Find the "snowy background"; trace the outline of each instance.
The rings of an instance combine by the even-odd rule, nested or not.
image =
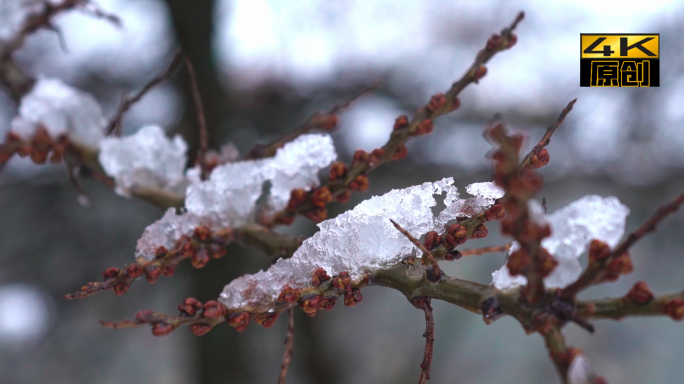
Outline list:
[[[181,40],[197,66],[214,148],[231,140],[244,155],[256,142],[264,142],[298,125],[314,111],[325,110],[367,86],[382,80],[380,91],[361,100],[341,116],[341,129],[333,135],[339,154],[348,160],[355,149],[372,149],[384,143],[398,114],[411,112],[460,77],[488,36],[510,22],[518,10],[526,10],[526,19],[519,25],[517,46],[493,58],[486,78],[463,91],[461,110],[436,122],[435,132],[410,143],[408,158],[370,174],[371,191],[355,195],[349,205],[334,205],[334,215],[373,195],[451,176],[459,187],[489,178],[489,164],[483,159],[490,146],[482,137],[482,126],[498,112],[514,127],[537,139],[571,98],[579,101],[549,146],[552,162],[542,172],[549,186],[543,192],[551,212],[587,194],[615,195],[632,210],[626,226],[630,231],[661,204],[684,188],[684,45],[681,41],[684,3],[673,1],[630,2],[454,1],[381,0],[344,2],[251,0],[185,2],[180,0],[99,0],[97,5],[122,17],[123,29],[74,11],[56,18],[68,47],[65,53],[53,31],[39,31],[14,57],[27,74],[57,77],[96,96],[107,118],[113,114],[124,92],[133,91],[164,70]],[[96,319],[113,320],[133,316],[139,308],[171,312],[187,296],[213,300],[230,279],[268,267],[268,259],[253,251],[234,246],[227,257],[198,272],[185,264],[172,279],[163,278],[153,285],[139,282],[123,298],[107,293],[75,303],[61,298],[111,266],[121,266],[132,259],[137,237],[163,213],[138,200],[126,200],[94,182],[83,183],[93,203],[88,208],[80,207],[61,167],[39,167],[14,158],[0,175],[0,383],[187,383],[248,383],[275,382],[279,369],[285,325],[282,321],[268,331],[254,325],[241,335],[225,325],[198,339],[183,329],[163,338],[153,338],[147,329],[114,332],[101,328]],[[354,308],[339,307],[310,319],[298,310],[294,360],[289,383],[412,383],[417,377],[423,349],[423,316],[397,292],[379,288],[364,289],[364,301]],[[527,336],[511,318],[486,326],[480,318],[452,305],[435,302],[436,344],[432,383],[550,383],[558,380],[539,336]],[[667,319],[630,319],[620,323],[600,321],[593,337],[571,325],[565,330],[571,344],[585,351],[599,372],[615,383],[669,383],[680,379],[679,357],[684,353],[684,326]],[[661,34],[661,88],[646,89],[579,89],[578,34],[590,32],[657,32]],[[614,284],[586,292],[586,297],[623,296],[635,281],[644,279],[656,293],[682,290],[684,219],[681,214],[667,220],[667,226],[634,247],[635,272]],[[156,88],[129,112],[124,122],[124,134],[153,123],[185,136],[192,148],[197,140],[184,74]],[[448,274],[488,284],[504,255],[491,255],[444,264]],[[0,94],[0,134],[7,130],[17,108],[3,90]],[[467,246],[502,244],[497,228],[490,228],[490,236]],[[294,234],[313,234],[314,225],[299,219],[291,229]]]

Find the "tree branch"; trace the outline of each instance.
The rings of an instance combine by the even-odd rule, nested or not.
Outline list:
[[[287,309],[288,321],[287,332],[284,344],[285,344],[285,349],[282,363],[281,364],[281,370],[278,382],[278,384],[285,384],[287,374],[291,358],[293,354],[294,325],[294,312],[292,308]]]
[[[200,166],[201,172],[200,174],[201,180],[207,180],[209,175],[209,171],[206,160],[208,145],[208,133],[206,123],[204,108],[198,86],[195,71],[190,59],[186,57],[185,60],[190,80],[190,86],[198,121],[199,137],[199,146],[197,160]]]
[[[606,257],[591,263],[578,279],[574,283],[563,289],[561,295],[566,298],[573,298],[580,292],[590,286],[601,283],[608,273],[611,265],[616,259],[627,253],[629,248],[640,239],[647,234],[656,230],[658,225],[664,218],[678,210],[679,206],[684,203],[684,192],[676,197],[669,203],[659,208],[657,212],[643,224],[633,232],[625,239]]]
[[[530,166],[534,168],[538,168],[544,163],[548,163],[548,155],[545,160],[537,158],[533,161],[533,157],[537,156],[543,148],[544,149],[550,142],[551,136],[555,133],[556,129],[563,123],[566,116],[572,109],[577,99],[573,99],[562,111],[559,116],[553,124],[547,128],[547,130],[539,142],[524,158],[520,165],[521,170]]]
[[[426,330],[422,337],[426,337],[426,342],[423,360],[420,365],[421,369],[421,374],[419,378],[419,384],[426,384],[430,377],[430,369],[433,356],[434,342],[434,323],[433,312],[430,301],[430,298],[417,298],[412,301],[412,303],[415,307],[424,311],[426,326]]]

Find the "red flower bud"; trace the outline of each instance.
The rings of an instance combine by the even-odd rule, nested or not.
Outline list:
[[[590,244],[589,257],[589,262],[593,263],[604,260],[611,255],[611,251],[609,245],[599,240],[593,239]]]
[[[163,246],[159,246],[155,251],[155,259],[158,259],[164,257],[168,252],[168,250]]]
[[[679,321],[684,319],[684,300],[680,299],[674,299],[666,304],[665,309],[665,313],[673,319]]]
[[[173,331],[175,328],[173,325],[165,323],[160,322],[153,325],[152,330],[152,334],[157,337],[166,335]]]
[[[287,285],[282,289],[282,290],[277,300],[280,302],[290,303],[294,303],[298,298],[297,291]]]
[[[310,317],[314,317],[318,311],[321,299],[319,295],[309,295],[304,297],[303,297],[299,304],[300,308]]]
[[[349,189],[355,191],[362,191],[360,192],[366,191],[369,187],[369,183],[368,179],[366,175],[358,175],[349,185]]]
[[[517,35],[511,33],[508,39],[507,48],[511,48],[513,46],[517,43]]]
[[[208,324],[199,323],[195,323],[190,325],[190,330],[193,334],[197,336],[201,336],[209,332],[213,328],[212,326]]]
[[[351,196],[351,192],[350,190],[346,190],[339,194],[334,197],[335,201],[336,201],[340,203],[346,203],[350,201]]]
[[[143,275],[144,272],[142,266],[136,263],[128,264],[125,268],[125,272],[127,276],[133,278],[137,278]]]
[[[348,272],[341,272],[338,276],[334,277],[331,286],[339,290],[351,290],[351,278]]]
[[[329,177],[330,181],[334,181],[344,177],[345,176],[346,176],[347,171],[347,167],[343,162],[337,161],[332,164]]]
[[[312,285],[317,286],[318,286],[325,281],[330,280],[330,276],[327,273],[323,268],[318,268],[316,269],[315,269],[312,275]]]
[[[435,231],[431,231],[426,234],[426,236],[424,242],[425,247],[429,250],[440,244],[442,240],[438,233]]]
[[[269,328],[273,326],[278,318],[280,313],[276,312],[272,312],[268,313],[269,312],[265,313],[260,313],[255,315],[254,320],[257,323],[261,325],[265,328]]]
[[[203,267],[209,262],[211,258],[206,248],[202,248],[195,253],[191,256],[191,263],[193,267],[198,269]]]
[[[546,149],[542,149],[531,157],[530,160],[530,166],[534,169],[538,169],[549,163],[550,159],[550,155]]]
[[[334,308],[337,298],[338,297],[333,296],[331,297],[326,297],[322,298],[319,304],[319,309],[324,309],[322,310],[330,311]]]
[[[544,278],[550,275],[557,266],[558,262],[545,248],[541,248],[540,254],[536,264],[536,270],[538,274]]]
[[[654,299],[654,295],[650,290],[645,282],[639,280],[632,288],[629,292],[627,296],[630,301],[636,304],[641,305],[646,305],[650,303]]]
[[[489,51],[493,51],[498,48],[499,45],[501,41],[501,36],[497,34],[494,34],[488,39],[485,50]]]
[[[446,103],[446,98],[443,93],[438,93],[434,95],[433,95],[430,101],[426,107],[426,108],[429,113],[433,113],[438,110],[442,108]]]
[[[417,134],[420,135],[428,134],[432,132],[434,128],[434,124],[433,123],[430,119],[425,119],[418,125],[417,130]]]
[[[480,65],[482,66],[478,67],[476,71],[475,70],[474,79],[475,83],[476,83],[487,74],[487,69],[484,65]]]
[[[488,234],[488,230],[484,224],[482,224],[475,228],[471,237],[473,239],[477,239],[486,237]]]
[[[400,115],[395,121],[395,123],[393,129],[395,131],[406,127],[409,125],[409,121],[407,116],[403,115]]]
[[[202,317],[209,318],[219,318],[224,316],[226,309],[224,305],[214,300],[210,300],[205,303],[203,307],[202,313]]]
[[[356,150],[353,157],[353,162],[368,162],[368,160],[369,154],[363,150]]]
[[[510,254],[507,262],[507,266],[511,275],[513,276],[522,275],[530,264],[531,260],[530,256],[523,250],[518,250]]]
[[[496,204],[495,204],[486,211],[485,210],[484,216],[487,221],[502,220],[505,216],[505,210],[503,204],[499,203],[498,203]]]
[[[103,276],[103,280],[111,279],[119,276],[120,270],[117,268],[112,267],[105,270],[102,275]]]
[[[231,314],[227,321],[229,325],[233,327],[239,332],[244,332],[246,329],[249,323],[251,315],[247,312],[239,312]]]
[[[312,200],[313,204],[320,207],[323,207],[332,200],[332,196],[328,188],[324,186],[324,187],[319,188],[313,193]]]
[[[356,305],[357,303],[362,301],[362,296],[360,290],[357,288],[353,288],[353,289],[349,291],[345,291],[344,298],[344,305],[348,307],[351,307]]]
[[[161,275],[161,270],[158,266],[154,266],[152,267],[148,267],[145,271],[146,278],[149,283],[153,283],[156,282]]]
[[[199,226],[194,229],[193,235],[193,239],[194,238],[199,241],[204,241],[208,240],[211,236],[211,231],[208,227],[204,226]]]
[[[112,289],[116,296],[120,296],[124,295],[127,291],[129,289],[130,285],[125,282],[123,282],[113,286]]]
[[[406,145],[403,145],[403,144],[396,148],[394,155],[393,156],[393,160],[400,160],[406,157],[408,153],[408,150],[406,146]]]

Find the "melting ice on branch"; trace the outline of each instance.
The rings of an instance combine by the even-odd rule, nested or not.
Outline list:
[[[98,143],[104,138],[105,121],[102,115],[101,107],[91,95],[70,86],[57,79],[50,79],[41,77],[37,81],[31,92],[22,98],[19,110],[19,116],[15,117],[11,123],[11,131],[24,139],[29,140],[33,137],[38,127],[44,127],[53,140],[65,134],[71,140],[92,147],[97,147]]]
[[[530,200],[530,213],[533,220],[546,220],[551,228],[551,236],[542,240],[541,245],[549,251],[559,263],[551,275],[544,279],[545,285],[549,287],[564,287],[575,281],[581,273],[581,266],[578,259],[587,249],[592,239],[600,240],[608,244],[611,248],[615,247],[624,234],[626,218],[631,211],[615,197],[604,198],[594,195],[584,197],[549,215],[544,218],[541,208],[536,201]],[[511,276],[505,264],[501,269],[493,273],[493,284],[498,289],[510,289],[527,284],[525,276]],[[519,250],[519,245],[515,241],[509,253]]]
[[[347,271],[353,280],[361,279],[365,271],[371,271],[395,265],[413,252],[414,245],[391,224],[390,219],[394,220],[416,238],[433,229],[435,219],[431,209],[437,204],[434,195],[446,192],[446,202],[448,214],[440,214],[441,218],[461,216],[456,207],[463,206],[464,200],[460,200],[451,177],[440,181],[391,191],[381,196],[376,196],[359,204],[352,210],[318,224],[320,231],[305,241],[290,259],[281,259],[267,270],[238,278],[225,287],[219,300],[229,308],[236,309],[242,308],[263,311],[270,310],[285,284],[296,289],[310,284],[312,273],[316,268],[323,268],[331,277]]]
[[[184,170],[187,159],[187,144],[178,134],[172,139],[167,138],[163,130],[157,126],[145,126],[134,134],[123,138],[109,137],[103,140],[100,145],[99,161],[106,173],[116,180],[116,192],[124,196],[130,196],[133,189],[143,187],[155,187],[174,193],[183,195],[187,186],[187,182],[184,175]]]
[[[210,217],[215,221],[226,226],[240,225],[252,220],[256,202],[262,194],[263,184],[270,180],[271,186],[268,201],[271,209],[277,211],[285,208],[289,200],[291,191],[298,188],[307,190],[319,186],[318,171],[333,162],[337,156],[332,140],[329,135],[319,134],[308,134],[299,137],[278,150],[275,157],[258,160],[229,163],[216,167],[212,172],[209,180],[201,182],[198,177],[189,176],[193,181],[187,190],[186,207],[188,211],[202,217]]]
[[[275,210],[283,209],[289,200],[291,190],[299,188],[310,189],[319,185],[318,172],[335,160],[337,156],[330,135],[310,134],[301,136],[278,150],[275,157],[259,160],[228,163],[216,167],[207,181],[200,181],[198,168],[189,169],[187,177],[190,183],[187,189],[186,206],[187,212],[177,216],[172,208],[159,220],[148,227],[139,241],[136,254],[152,260],[156,247],[163,246],[170,249],[181,235],[190,235],[196,226],[203,225],[213,228],[243,225],[254,221],[257,200],[262,195],[263,185],[266,181],[270,181],[269,208]]]

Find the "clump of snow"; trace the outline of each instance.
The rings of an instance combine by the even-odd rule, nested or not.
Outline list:
[[[467,186],[466,190],[469,194],[490,200],[493,204],[493,201],[502,198],[506,192],[502,188],[498,186],[493,182],[481,182],[479,183],[474,183]]]
[[[39,126],[44,127],[52,138],[56,138],[62,135],[67,135],[70,140],[96,148],[98,144],[104,137],[105,120],[102,115],[101,108],[92,96],[68,85],[57,79],[51,79],[40,77],[32,90],[22,98],[19,110],[19,116],[15,117],[11,123],[11,131],[25,139],[31,139]]]
[[[208,217],[227,226],[241,225],[252,220],[256,202],[262,193],[264,183],[270,180],[271,186],[268,200],[270,209],[277,211],[285,208],[293,189],[302,188],[308,190],[319,185],[318,172],[338,158],[330,135],[316,134],[303,135],[279,149],[274,157],[260,160],[229,163],[216,167],[207,181],[199,181],[197,177],[187,176],[193,181],[187,190],[186,207],[188,211],[202,217]]]
[[[583,354],[578,354],[573,359],[568,369],[567,378],[569,384],[593,384],[597,378],[595,370],[588,358]]]
[[[504,196],[505,193],[503,189],[497,186],[492,182],[472,183],[466,187],[466,191],[476,197],[465,199],[460,199],[456,187],[451,186],[445,189],[447,195],[444,201],[446,207],[438,216],[435,220],[434,230],[441,232],[448,221],[461,217],[471,217],[478,214],[492,206],[496,200]]]
[[[616,197],[603,198],[595,195],[588,195],[545,217],[551,228],[551,236],[542,240],[541,245],[549,251],[559,263],[555,270],[544,281],[547,287],[565,287],[576,280],[581,273],[581,266],[578,259],[587,249],[592,239],[598,239],[608,244],[611,248],[615,247],[625,232],[625,221],[630,212]],[[527,284],[526,278],[522,276],[511,276],[505,264],[501,269],[493,273],[493,285],[498,289],[509,289]],[[540,220],[541,208],[538,203],[530,203],[530,214],[534,220]],[[519,245],[515,242],[509,253],[519,249]]]
[[[214,227],[213,222],[189,213],[177,214],[175,208],[169,208],[165,213],[162,218],[149,226],[144,231],[142,237],[138,240],[136,250],[136,257],[142,256],[148,260],[154,260],[156,248],[163,246],[168,249],[172,249],[178,239],[185,235],[190,236],[196,227],[202,225],[210,228]]]
[[[354,281],[361,279],[365,271],[372,271],[394,265],[413,252],[415,246],[393,226],[389,219],[394,220],[416,238],[433,229],[434,217],[431,208],[437,204],[434,195],[447,191],[447,197],[452,199],[456,191],[451,177],[434,183],[429,183],[398,190],[393,190],[381,196],[376,196],[359,204],[352,210],[318,224],[320,231],[305,241],[290,259],[281,259],[267,270],[238,278],[225,287],[219,300],[231,309],[248,308],[263,311],[269,310],[285,285],[295,288],[299,288],[309,285],[313,271],[317,268],[322,268],[331,276],[347,271]]]
[[[145,126],[134,134],[123,138],[109,137],[103,140],[100,144],[99,162],[107,174],[116,180],[116,192],[121,195],[129,197],[134,189],[144,187],[154,187],[178,194],[183,194],[187,184],[183,171],[187,160],[187,144],[178,134],[172,139],[167,138],[163,130],[157,126]]]

